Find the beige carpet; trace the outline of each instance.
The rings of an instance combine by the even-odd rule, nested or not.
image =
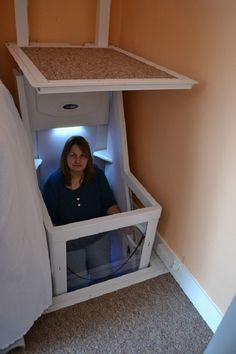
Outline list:
[[[202,354],[212,335],[211,331],[169,273],[116,292],[99,297],[56,312],[45,315],[39,319],[25,337],[26,347],[25,351],[15,349],[12,353],[40,354],[45,353],[122,353],[126,354],[133,353],[190,354]]]

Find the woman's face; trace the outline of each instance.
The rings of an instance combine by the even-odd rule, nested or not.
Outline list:
[[[67,163],[70,170],[72,174],[79,174],[84,171],[87,165],[88,161],[88,159],[84,154],[80,148],[77,144],[73,144],[71,148],[69,153],[67,156]]]

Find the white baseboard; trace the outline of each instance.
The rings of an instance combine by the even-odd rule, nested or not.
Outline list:
[[[154,249],[157,254],[165,265],[174,278],[192,303],[204,320],[206,322],[213,332],[215,332],[217,328],[223,317],[223,315],[216,305],[202,288],[193,276],[171,249],[159,234],[154,245]]]

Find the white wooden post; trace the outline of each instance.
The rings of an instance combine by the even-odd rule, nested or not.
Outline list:
[[[63,294],[67,292],[67,270],[66,249],[66,242],[55,242],[51,248],[50,246],[50,254],[51,266],[52,274],[53,286],[53,290],[54,296],[61,294]]]
[[[108,45],[109,38],[109,34],[110,14],[111,0],[97,0],[97,8],[96,29],[96,34],[95,43],[97,47],[107,47]]]
[[[159,218],[157,216],[156,219],[149,220],[148,223],[146,234],[142,251],[139,267],[139,269],[142,269],[148,267],[150,262],[151,254],[154,241],[156,234],[156,229]]]
[[[30,120],[28,110],[26,95],[25,90],[24,79],[23,75],[16,71],[15,70],[15,74],[17,86],[20,107],[21,117],[31,145],[32,143],[32,131],[30,125]]]
[[[17,44],[20,46],[28,46],[29,42],[29,36],[28,15],[28,0],[14,0],[15,16],[16,29],[17,39]]]

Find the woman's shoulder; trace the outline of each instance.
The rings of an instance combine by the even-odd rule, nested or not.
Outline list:
[[[52,173],[48,178],[46,183],[55,184],[59,184],[63,183],[63,177],[61,169],[58,169]]]
[[[105,176],[105,175],[102,169],[95,165],[93,165],[95,173],[95,178],[99,178],[97,179],[104,178]]]
[[[63,179],[62,174],[60,170],[57,170],[51,174],[46,181],[47,182],[43,185],[42,192],[42,193],[44,200],[48,202],[52,197],[53,199],[62,188],[63,186]]]
[[[95,174],[95,180],[101,187],[101,185],[103,186],[108,184],[109,183],[105,174],[104,171],[95,165],[94,164]]]
[[[93,167],[95,171],[96,174],[103,174],[103,173],[102,169],[98,167],[98,166],[94,164]]]

